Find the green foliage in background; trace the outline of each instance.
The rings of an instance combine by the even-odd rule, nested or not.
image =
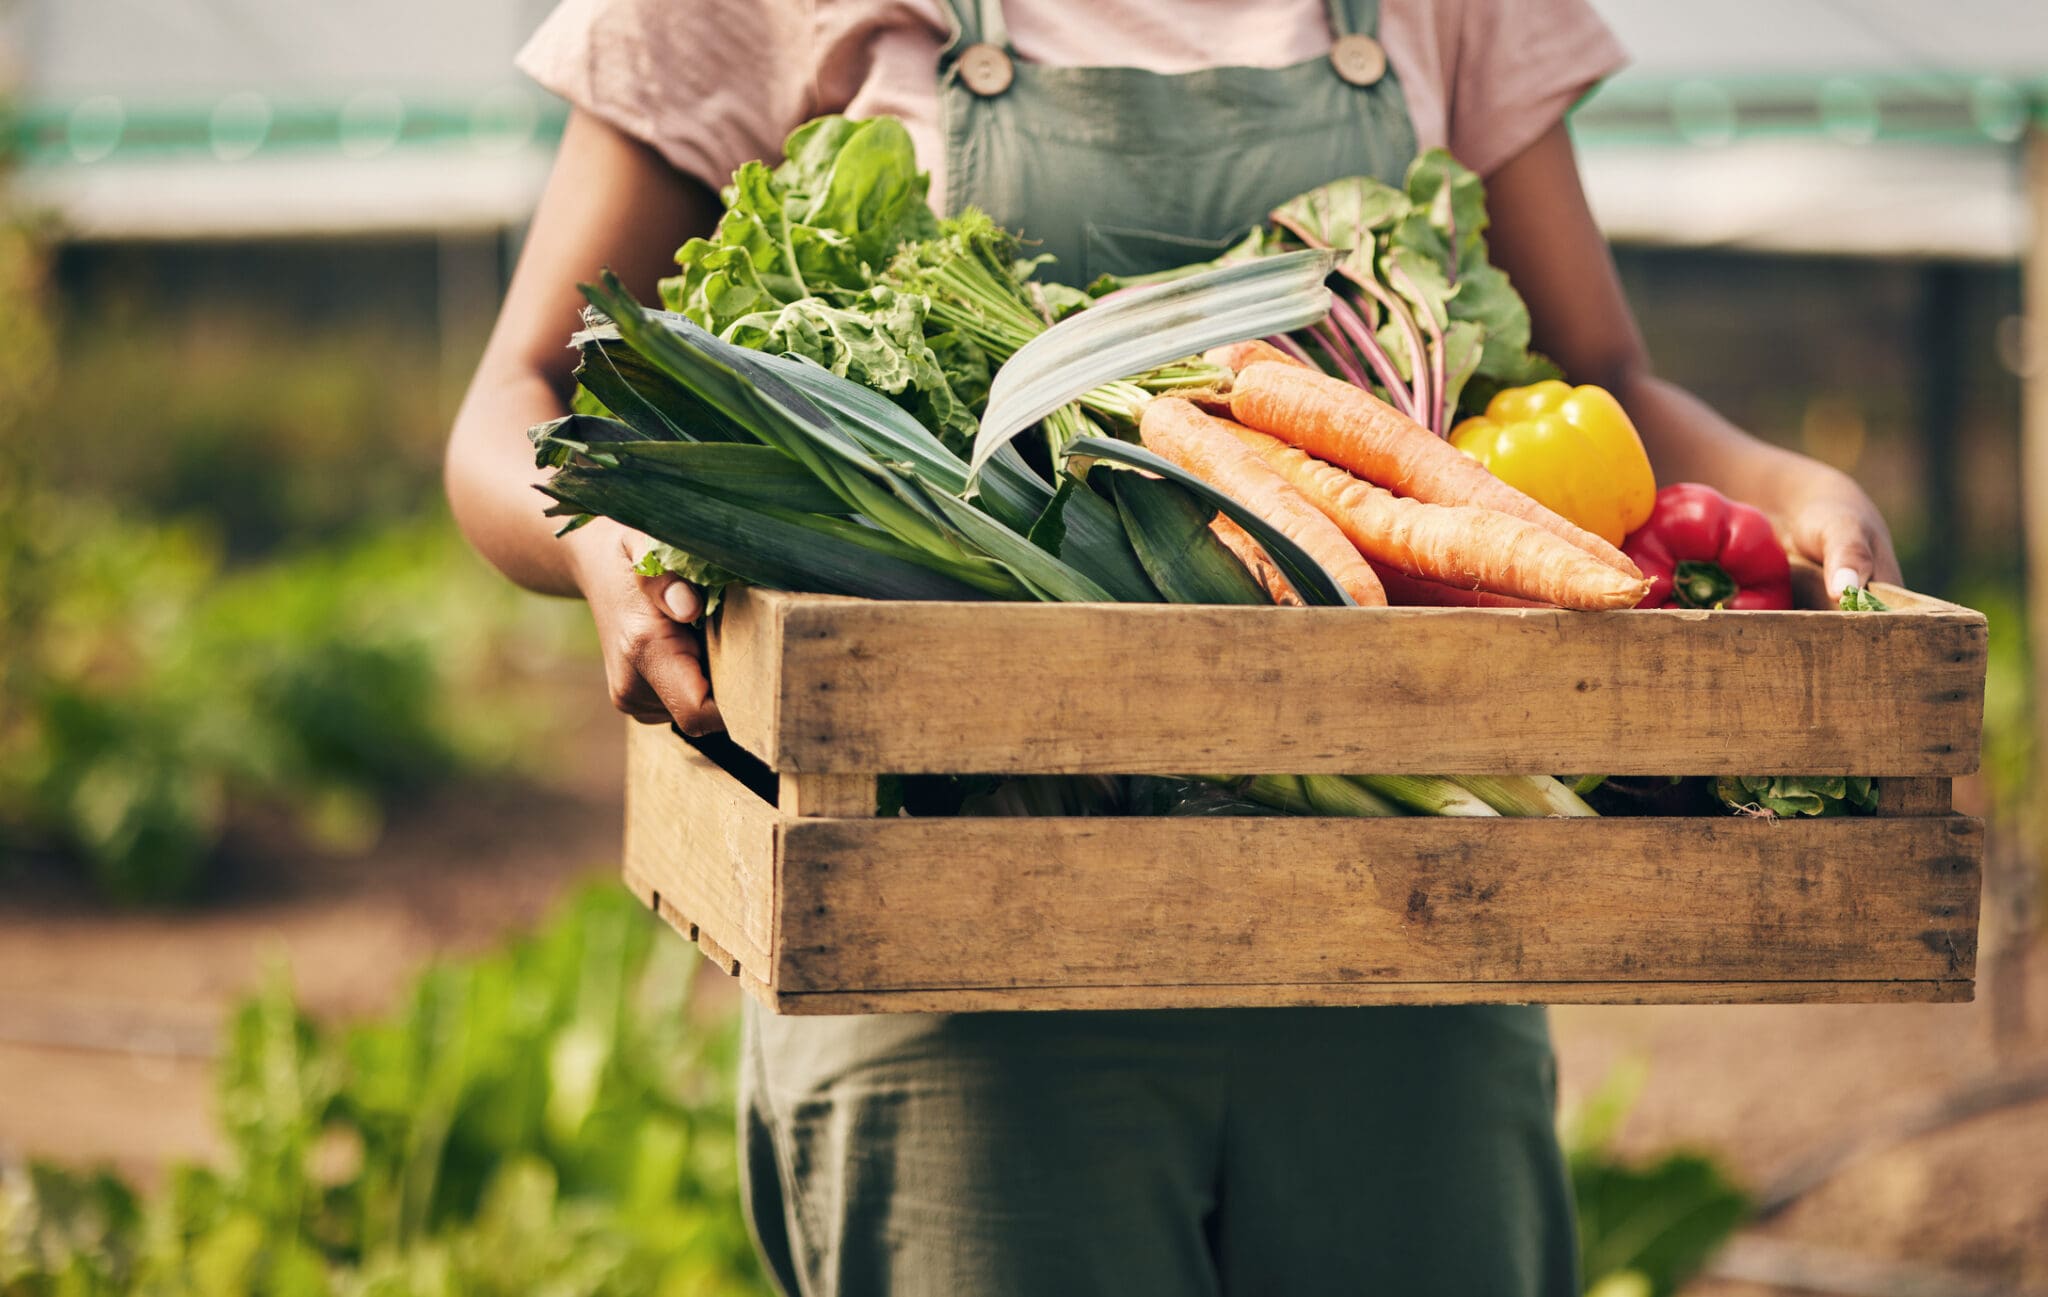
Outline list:
[[[1702,1269],[1713,1254],[1750,1216],[1751,1202],[1713,1158],[1696,1152],[1676,1151],[1648,1159],[1623,1158],[1612,1150],[1620,1125],[1639,1094],[1647,1072],[1638,1060],[1619,1065],[1573,1115],[1562,1132],[1577,1209],[1582,1269],[1588,1297],[1669,1297]]]
[[[2016,585],[1984,585],[1960,592],[1957,600],[1986,614],[1988,626],[1982,769],[1995,813],[2005,825],[2031,832],[2035,828],[2029,821],[2033,813],[2030,783],[2034,750],[2029,647],[2024,599]]]
[[[0,1297],[707,1297],[766,1293],[738,1205],[731,1083],[736,1045],[730,1017],[713,1026],[692,1023],[690,986],[696,951],[668,936],[623,889],[607,884],[579,898],[545,930],[493,957],[431,969],[390,1017],[349,1028],[322,1027],[301,1015],[281,977],[235,1014],[219,1068],[219,1113],[229,1151],[223,1168],[180,1167],[147,1203],[112,1175],[29,1166],[0,1181]]]
[[[219,1114],[229,1151],[223,1168],[179,1167],[147,1202],[115,1176],[36,1164],[0,1173],[0,1297],[515,1297],[675,1297],[766,1293],[738,1206],[732,1082],[737,1047],[732,1017],[693,1013],[689,981],[699,962],[693,946],[670,938],[623,889],[606,883],[575,899],[557,921],[498,955],[432,969],[388,1018],[338,1030],[306,1020],[280,977],[235,1013],[219,1069]],[[1641,1161],[1613,1154],[1614,1134],[1643,1084],[1640,1064],[1620,1067],[1566,1125],[1564,1136],[1578,1208],[1588,1293],[1604,1297],[1669,1297],[1747,1217],[1748,1201],[1712,1159],[1684,1152]]]
[[[72,302],[51,327],[60,359],[20,430],[21,451],[35,458],[45,486],[68,497],[84,495],[151,518],[204,516],[230,556],[238,559],[354,536],[383,524],[409,522],[440,508],[440,458],[447,417],[436,353],[429,336],[389,336],[352,328],[316,330],[218,311],[183,320],[121,302]]]
[[[451,527],[436,519],[390,527],[361,540],[229,569],[203,527],[138,521],[74,498],[41,493],[0,520],[0,545],[16,553],[22,577],[0,591],[13,636],[0,725],[0,846],[81,861],[106,896],[148,903],[188,897],[202,881],[236,805],[272,807],[291,815],[311,841],[331,849],[360,849],[374,840],[384,806],[413,798],[463,770],[504,766],[520,735],[546,719],[526,709],[504,707],[505,682],[524,668],[562,657],[573,643],[557,611],[516,594],[467,553]]]
[[[0,219],[0,408],[0,877],[31,856],[81,868],[103,894],[126,903],[187,899],[201,889],[238,811],[282,813],[323,849],[358,850],[374,842],[384,811],[472,769],[502,769],[549,718],[526,688],[586,639],[578,610],[520,595],[465,550],[439,505],[438,460],[443,426],[429,350],[397,340],[266,327],[256,319],[173,328],[114,303],[75,303],[59,334],[45,309],[44,252],[27,232]]]

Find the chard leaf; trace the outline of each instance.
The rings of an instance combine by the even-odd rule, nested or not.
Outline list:
[[[1328,311],[1329,290],[1323,285],[1336,257],[1324,251],[1303,251],[1230,265],[1102,303],[1056,324],[1018,350],[996,375],[969,466],[973,475],[1017,433],[1099,385],[1229,342],[1289,331],[1321,320]]]
[[[1412,205],[1408,195],[1371,177],[1355,176],[1334,181],[1306,192],[1271,212],[1269,221],[1312,247],[1365,251],[1367,265],[1380,232],[1408,214]]]
[[[1263,547],[1305,602],[1314,605],[1355,606],[1355,602],[1328,574],[1316,560],[1257,513],[1206,482],[1145,448],[1101,437],[1077,438],[1067,449],[1068,457],[1085,457],[1141,469],[1174,482],[1238,523]]]
[[[1393,363],[1402,380],[1411,380],[1414,372],[1413,363],[1408,344],[1408,332],[1391,319],[1376,328],[1374,335]]]
[[[1484,329],[1471,321],[1453,320],[1445,331],[1443,346],[1445,358],[1445,381],[1444,404],[1447,420],[1454,420],[1464,388],[1478,368],[1484,345]]]
[[[1454,266],[1465,257],[1467,249],[1478,242],[1488,222],[1483,183],[1477,175],[1456,162],[1449,152],[1440,148],[1423,152],[1412,164],[1405,180],[1406,193],[1415,210],[1441,238],[1443,251],[1449,255]]]
[[[1448,304],[1454,291],[1442,264],[1425,253],[1412,247],[1397,246],[1390,249],[1381,260],[1380,281],[1398,294],[1420,313],[1426,312],[1441,329],[1450,319]]]
[[[1505,273],[1482,259],[1463,265],[1456,294],[1449,301],[1450,319],[1472,321],[1484,330],[1484,347],[1478,373],[1501,379],[1504,385],[1519,385],[1511,380],[1549,366],[1540,357],[1533,361],[1530,356],[1531,326],[1527,308]]]

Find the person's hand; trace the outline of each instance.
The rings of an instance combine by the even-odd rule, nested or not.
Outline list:
[[[642,577],[632,567],[652,544],[647,536],[600,517],[564,538],[572,548],[574,572],[597,628],[611,699],[618,709],[642,723],[665,724],[672,720],[686,735],[701,736],[725,727],[711,694],[704,640],[695,625],[703,609],[700,590],[674,576]]]
[[[1887,526],[1875,504],[1850,476],[1812,460],[1803,460],[1778,477],[1780,485],[1768,509],[1796,552],[1820,565],[1830,598],[1838,598],[1845,586],[1867,586],[1872,580],[1901,584],[1901,575]]]

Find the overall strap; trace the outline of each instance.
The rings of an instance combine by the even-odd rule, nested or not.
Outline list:
[[[1381,5],[1378,0],[1327,0],[1333,39],[1329,57],[1332,68],[1340,79],[1362,89],[1376,85],[1386,73],[1387,62],[1383,48],[1376,38]]]
[[[1009,40],[1000,0],[941,0],[941,4],[952,30],[952,38],[942,53],[942,60],[948,63],[971,45],[984,44],[1009,52]]]
[[[1333,40],[1352,34],[1376,37],[1381,5],[1379,0],[1326,0]]]

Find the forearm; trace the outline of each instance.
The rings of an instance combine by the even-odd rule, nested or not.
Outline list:
[[[546,476],[537,468],[524,429],[564,414],[566,400],[543,375],[528,372],[474,384],[457,415],[449,441],[445,465],[446,490],[457,523],[476,550],[510,579],[529,590],[553,595],[574,595],[580,592],[571,566],[571,550],[554,537],[561,521],[543,516],[548,502],[534,487]]]
[[[1772,513],[1781,508],[1780,489],[1784,483],[1813,473],[1819,467],[1804,457],[1762,441],[1741,430],[1693,394],[1654,375],[1645,364],[1635,364],[1606,380],[1635,423],[1659,482],[1702,482],[1733,498],[1752,502]]]
[[[574,383],[568,340],[583,304],[576,285],[608,266],[645,300],[651,300],[659,277],[673,269],[672,253],[681,237],[710,228],[718,211],[716,195],[670,168],[653,150],[580,111],[572,113],[555,167],[530,228],[501,313],[451,431],[445,462],[446,488],[455,518],[478,552],[517,584],[545,594],[583,594],[576,567],[578,561],[618,562],[619,537],[606,549],[596,527],[579,530],[566,542],[554,538],[561,521],[543,516],[548,502],[534,487],[543,479],[524,434],[530,426],[564,415]]]

